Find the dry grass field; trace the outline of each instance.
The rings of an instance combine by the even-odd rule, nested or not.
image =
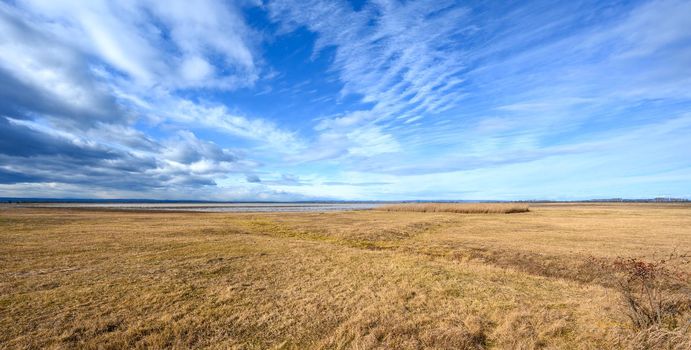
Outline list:
[[[310,348],[359,349],[452,349],[517,348],[609,349],[632,348],[689,349],[691,345],[688,274],[691,270],[684,256],[691,248],[691,206],[642,204],[531,205],[529,212],[506,214],[464,214],[445,212],[387,211],[380,210],[321,213],[226,213],[136,212],[2,207],[0,217],[0,348],[186,348],[301,349]],[[647,296],[663,305],[661,317],[641,326],[632,321],[630,299]],[[636,289],[638,281],[651,293]]]

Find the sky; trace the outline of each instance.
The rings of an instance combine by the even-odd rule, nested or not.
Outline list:
[[[117,1],[0,0],[0,197],[129,198],[252,201],[332,200],[485,200],[683,197],[691,196],[691,1],[399,1],[121,0]]]

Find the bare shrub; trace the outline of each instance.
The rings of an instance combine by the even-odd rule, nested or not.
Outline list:
[[[653,262],[649,262],[636,258],[618,258],[611,262],[608,270],[612,271],[614,286],[621,295],[627,311],[627,315],[631,321],[634,328],[640,330],[655,328],[671,330],[688,328],[688,320],[684,320],[684,316],[688,316],[691,305],[691,293],[689,287],[689,273],[680,267],[689,263],[688,255],[671,254],[668,258]]]
[[[512,203],[404,203],[398,204],[385,205],[375,208],[376,210],[389,211],[429,212],[447,212],[473,214],[503,214],[529,212],[529,206],[526,204]]]

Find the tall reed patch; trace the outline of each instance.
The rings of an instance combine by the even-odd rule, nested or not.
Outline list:
[[[446,212],[472,214],[503,214],[529,212],[529,207],[527,204],[513,203],[402,203],[398,204],[385,205],[375,208],[376,210],[387,211],[422,212]]]

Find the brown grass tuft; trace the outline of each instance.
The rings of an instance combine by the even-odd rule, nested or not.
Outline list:
[[[528,212],[530,207],[526,204],[506,203],[404,203],[402,204],[394,204],[377,207],[376,210],[389,211],[418,212],[445,212],[471,214],[503,214]]]

